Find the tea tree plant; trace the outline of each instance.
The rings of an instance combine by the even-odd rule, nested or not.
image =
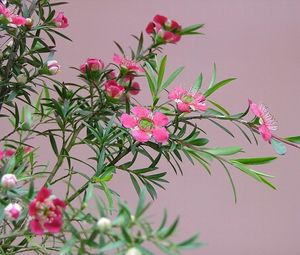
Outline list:
[[[81,254],[103,254],[149,255],[154,254],[153,246],[165,254],[181,254],[182,250],[200,247],[197,235],[177,243],[172,239],[177,230],[179,219],[169,220],[167,212],[163,213],[161,223],[155,227],[147,216],[150,205],[145,198],[148,193],[155,200],[159,188],[167,188],[167,171],[159,169],[159,163],[163,160],[177,173],[184,174],[181,162],[188,161],[192,164],[199,164],[205,172],[211,173],[211,162],[218,161],[227,173],[236,200],[236,190],[230,172],[234,170],[241,171],[258,182],[275,189],[270,180],[274,176],[255,170],[255,166],[269,163],[277,158],[273,156],[251,157],[239,156],[244,150],[241,146],[211,147],[210,140],[201,124],[206,120],[231,137],[241,134],[250,143],[258,145],[260,140],[268,142],[280,156],[286,153],[286,144],[299,149],[300,137],[283,138],[273,134],[278,125],[265,106],[249,101],[242,112],[231,113],[213,98],[214,94],[234,82],[234,78],[218,81],[216,77],[216,67],[214,66],[210,83],[204,85],[201,73],[191,86],[181,87],[175,86],[177,77],[183,72],[183,67],[178,68],[166,77],[167,57],[162,50],[169,44],[179,43],[185,36],[201,34],[202,23],[183,28],[178,22],[157,14],[146,28],[146,34],[151,40],[150,46],[144,41],[145,33],[133,37],[138,41],[135,47],[130,47],[129,53],[115,41],[119,53],[114,53],[111,64],[100,59],[90,58],[78,68],[78,83],[55,80],[55,76],[60,70],[60,64],[55,60],[57,36],[70,40],[62,30],[70,25],[63,12],[57,11],[65,2],[53,2],[49,0],[11,0],[0,4],[1,51],[0,62],[0,110],[1,124],[8,123],[12,126],[7,133],[1,131],[0,170],[0,254],[8,254]],[[122,194],[118,194],[110,188],[110,181],[120,170],[128,175],[128,180],[140,198],[135,209],[131,209],[122,199]],[[55,162],[43,163],[38,159],[39,152],[49,142]],[[149,89],[152,103],[146,105],[136,99],[136,94],[145,93]],[[89,154],[89,159],[75,152],[76,148],[85,149]],[[37,148],[32,144],[38,138],[44,141]],[[229,121],[238,133],[223,125]],[[145,167],[138,164],[138,159],[144,159]],[[149,87],[139,85],[142,79]]]

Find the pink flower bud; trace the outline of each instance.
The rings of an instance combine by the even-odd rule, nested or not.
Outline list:
[[[65,15],[64,17],[64,12],[59,12],[57,16],[53,19],[53,23],[54,22],[56,27],[61,28],[65,28],[69,26],[68,19]]]
[[[5,207],[4,212],[6,216],[8,219],[13,221],[17,220],[20,216],[22,211],[22,207],[19,204],[15,203],[11,203]]]
[[[125,88],[117,83],[117,82],[113,80],[109,80],[111,81],[106,82],[105,86],[105,90],[108,96],[112,97],[113,98],[119,98],[124,94]]]
[[[60,66],[56,60],[51,60],[47,62],[47,67],[50,74],[53,75],[57,74],[60,70]]]
[[[7,189],[11,189],[15,187],[17,183],[17,179],[15,175],[13,174],[6,174],[2,176],[1,181],[2,186]]]
[[[88,58],[85,64],[82,65],[81,64],[80,69],[82,73],[86,73],[88,71],[86,70],[93,71],[99,71],[103,69],[104,69],[104,64],[102,60],[100,59],[92,58]]]
[[[140,90],[140,84],[137,82],[133,82],[131,85],[131,87],[129,91],[129,92],[131,95],[135,95],[139,94]]]

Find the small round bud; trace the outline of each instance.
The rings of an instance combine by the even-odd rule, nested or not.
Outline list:
[[[125,255],[142,255],[142,254],[137,248],[133,247],[128,250],[127,251]]]
[[[26,21],[25,26],[29,29],[31,29],[33,25],[33,20],[30,18],[26,18]]]
[[[27,81],[27,76],[24,74],[19,74],[16,79],[18,83],[25,84]]]
[[[11,203],[5,207],[4,211],[5,215],[9,220],[13,221],[17,220],[20,216],[22,211],[22,207],[19,204],[15,203]]]
[[[47,62],[47,69],[48,67],[49,74],[53,75],[57,74],[60,70],[60,66],[56,60],[51,60]]]
[[[83,204],[82,202],[81,209],[83,210],[87,208],[88,206],[88,205],[85,201]]]
[[[135,215],[131,215],[131,221],[134,222],[135,222],[136,218],[135,219]]]
[[[100,231],[100,232],[104,232],[111,229],[112,225],[112,223],[110,219],[103,217],[99,219],[97,223],[97,226]]]
[[[7,189],[11,189],[15,187],[17,183],[17,179],[15,175],[13,174],[6,174],[2,176],[1,181],[2,186]]]

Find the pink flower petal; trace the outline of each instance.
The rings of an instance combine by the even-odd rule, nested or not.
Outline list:
[[[153,121],[156,126],[165,126],[167,125],[169,121],[167,117],[167,116],[160,112],[156,112],[153,117]]]
[[[153,21],[161,25],[164,25],[167,21],[168,20],[167,17],[160,15],[156,15],[153,19]]]
[[[44,234],[44,231],[41,225],[37,219],[33,219],[35,220],[31,220],[29,224],[29,229],[30,227],[31,232],[37,235],[41,235]]]
[[[136,119],[131,116],[128,114],[122,114],[121,118],[121,122],[124,127],[129,128],[134,128],[137,124],[137,123]]]
[[[254,103],[250,100],[249,99],[250,109],[253,113],[254,114],[258,117],[261,117],[262,113],[258,105]]]
[[[270,142],[270,141],[272,137],[272,135],[270,131],[266,125],[262,125],[260,126],[259,127],[259,131],[261,134],[264,140]]]
[[[36,198],[37,201],[42,202],[46,199],[51,196],[52,192],[48,189],[46,187],[42,187],[40,191],[37,193]]]
[[[143,107],[139,106],[134,106],[136,107],[133,107],[131,111],[133,111],[131,112],[137,116],[137,117],[142,118],[147,118],[149,116],[150,112],[149,110]]]
[[[133,82],[129,91],[129,92],[131,95],[135,95],[139,94],[140,90],[140,84],[137,82]]]
[[[168,98],[172,100],[181,99],[182,95],[187,94],[187,91],[181,87],[177,86],[179,87],[176,87],[169,93]]]
[[[178,109],[182,112],[191,112],[189,105],[190,104],[182,103],[178,103],[177,105]]]
[[[114,62],[119,65],[121,64],[123,59],[120,55],[116,54],[114,54],[113,59]]]
[[[47,230],[49,232],[55,234],[55,233],[59,233],[61,230],[63,223],[60,217],[57,217],[50,222],[46,222],[44,225],[44,226]]]
[[[169,137],[169,133],[168,132],[166,129],[167,128],[162,127],[161,128],[157,128],[153,130],[152,131],[153,138],[154,138],[156,142],[160,143],[164,143],[168,141]]]
[[[150,136],[145,132],[141,130],[132,130],[131,133],[135,140],[143,143],[146,142],[148,142],[150,140]]]
[[[37,211],[36,204],[36,200],[33,200],[29,205],[28,212],[30,216],[32,216],[36,215]]]
[[[155,25],[153,22],[151,22],[147,25],[146,30],[146,32],[149,34],[154,33],[155,29],[154,31]]]

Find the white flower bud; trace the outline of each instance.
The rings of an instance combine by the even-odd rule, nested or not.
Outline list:
[[[16,79],[18,83],[25,84],[27,81],[27,76],[25,74],[22,74],[18,75]]]
[[[13,221],[17,220],[20,216],[22,211],[22,207],[19,204],[15,203],[11,203],[5,207],[4,211],[5,215],[9,220]]]
[[[47,61],[47,66],[50,74],[53,75],[57,74],[60,70],[60,66],[56,60],[49,60],[51,61]]]
[[[12,47],[13,45],[13,40],[11,40],[7,43],[7,47]]]
[[[15,175],[13,174],[6,174],[2,176],[1,181],[2,186],[7,189],[11,189],[15,187],[17,183],[17,179]]]
[[[100,231],[100,232],[104,232],[111,229],[112,225],[112,223],[110,219],[103,217],[99,219],[97,223],[97,226]]]
[[[142,254],[137,248],[133,247],[131,248],[127,251],[125,255],[142,255]]]

